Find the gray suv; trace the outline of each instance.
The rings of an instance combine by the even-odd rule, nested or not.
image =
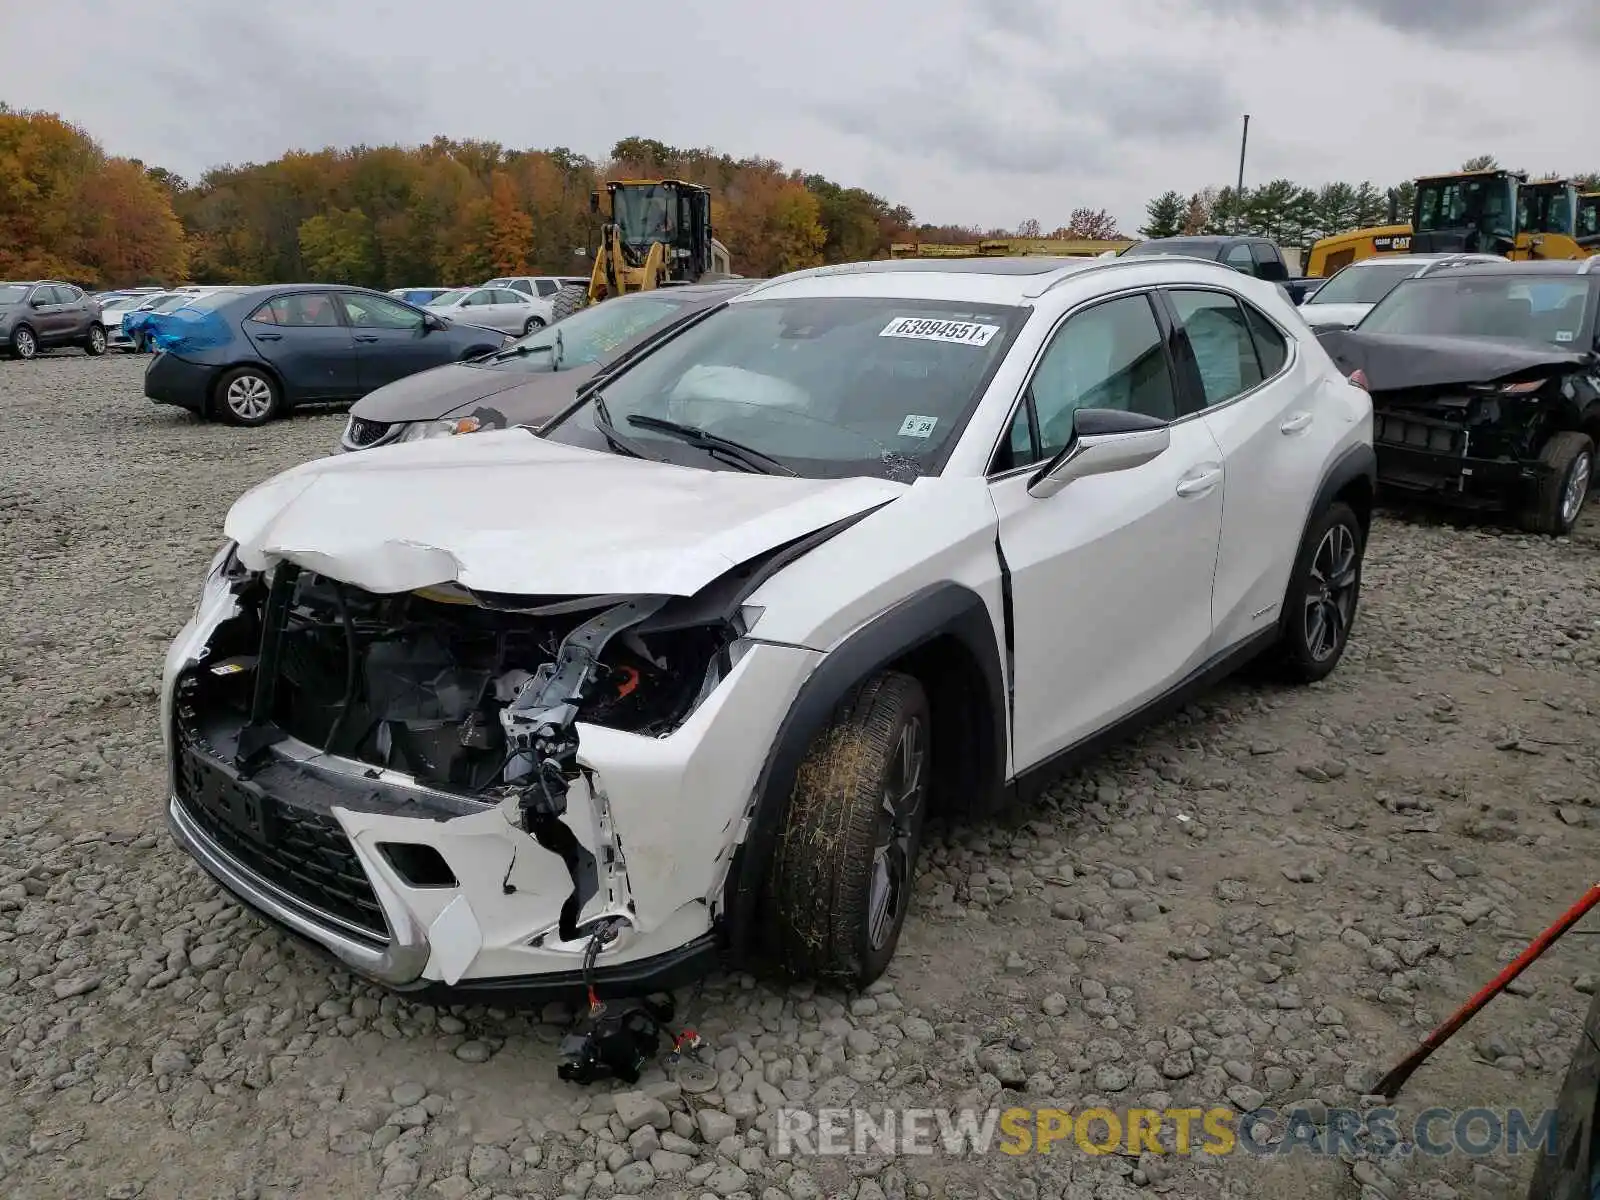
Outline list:
[[[103,355],[108,346],[99,303],[77,286],[56,281],[42,280],[29,282],[0,282],[0,346],[17,359],[32,359],[42,349],[57,346],[78,345],[92,356]]]

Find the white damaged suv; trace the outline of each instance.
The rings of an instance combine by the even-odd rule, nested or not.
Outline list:
[[[882,973],[907,915],[924,816],[1028,798],[1060,768],[1263,652],[1300,680],[1321,679],[1341,660],[1355,615],[1375,474],[1369,396],[1342,376],[1277,289],[1214,263],[1150,258],[883,262],[806,271],[753,287],[595,384],[550,425],[408,444],[311,462],[275,477],[237,501],[193,617],[169,651],[162,692],[173,834],[204,868],[253,908],[391,988],[525,998],[583,990],[622,994],[675,986],[725,958],[860,985]]]

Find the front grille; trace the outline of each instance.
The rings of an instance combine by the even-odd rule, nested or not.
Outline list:
[[[1374,437],[1376,441],[1391,445],[1433,453],[1465,456],[1467,444],[1467,432],[1458,426],[1442,421],[1404,417],[1381,413],[1374,415]]]
[[[238,781],[186,738],[181,743],[177,782],[178,799],[188,814],[220,849],[254,874],[305,905],[314,915],[327,915],[379,945],[389,942],[389,931],[379,902],[346,834],[333,817],[282,802],[258,788]]]
[[[391,437],[398,426],[390,423],[373,421],[352,416],[348,421],[345,437],[346,444],[355,448],[367,448],[381,443]]]

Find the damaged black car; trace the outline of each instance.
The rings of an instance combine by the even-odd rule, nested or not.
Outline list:
[[[1590,260],[1487,264],[1405,281],[1376,306],[1355,330],[1323,331],[1318,338],[1344,372],[1371,392],[1380,487],[1468,506],[1508,511],[1528,531],[1563,536],[1573,529],[1589,494],[1600,431],[1600,258]]]

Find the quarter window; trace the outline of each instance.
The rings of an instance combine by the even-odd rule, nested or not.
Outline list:
[[[1055,334],[1036,370],[1025,399],[1014,420],[996,469],[1004,470],[1051,458],[1072,440],[1076,412],[1084,407],[1134,412],[1166,420],[1177,417],[1176,395],[1160,328],[1145,294],[1109,300],[1072,316]]]
[[[527,303],[525,295],[516,291],[506,290],[495,290],[494,295],[495,303],[519,305]]]
[[[546,297],[554,295],[558,289],[556,282],[552,280],[541,279],[536,282],[537,294],[541,297]]]
[[[1264,377],[1243,309],[1232,295],[1219,292],[1174,290],[1169,293],[1180,323],[1186,332],[1198,366],[1207,406],[1219,405],[1258,385]]]

